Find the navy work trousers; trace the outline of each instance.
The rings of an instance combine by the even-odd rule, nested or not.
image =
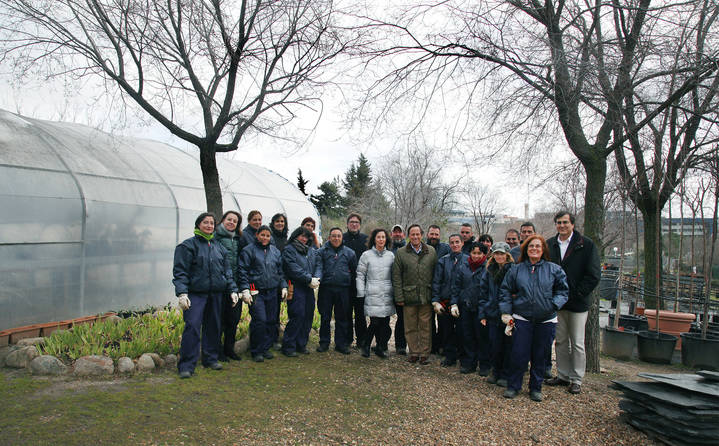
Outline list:
[[[389,324],[390,316],[384,317],[370,317],[370,323],[367,332],[366,345],[370,346],[374,337],[376,340],[376,346],[377,348],[386,352],[388,349],[388,342],[391,335],[391,329]]]
[[[490,354],[494,377],[498,379],[507,379],[509,370],[511,350],[512,337],[506,336],[504,332],[506,325],[499,320],[491,319],[487,319],[487,325],[489,336]]]
[[[250,328],[250,351],[253,356],[267,352],[273,343],[276,328],[276,323],[275,319],[277,312],[276,308],[277,304],[277,288],[259,290],[259,293],[253,296],[253,303],[249,308],[251,317]]]
[[[363,344],[366,337],[367,325],[364,310],[364,298],[357,298],[356,293],[356,287],[348,287],[349,294],[348,319],[350,322],[347,330],[349,343],[350,346],[355,335],[358,346]],[[352,322],[354,312],[354,324]],[[354,337],[353,334],[353,325],[354,325]]]
[[[541,391],[545,368],[546,351],[550,348],[555,336],[556,324],[549,322],[545,323],[537,322],[532,322],[515,319],[515,328],[513,332],[512,350],[508,380],[508,389],[521,390],[523,375],[526,370],[528,361],[531,361],[529,387],[529,391]]]
[[[318,296],[317,305],[321,320],[319,335],[319,341],[320,345],[329,346],[331,339],[331,329],[330,324],[334,308],[335,330],[335,346],[342,348],[349,347],[351,340],[347,335],[351,329],[349,314],[349,287],[326,285],[321,285],[319,289]]]
[[[178,372],[186,371],[193,372],[200,354],[200,346],[202,346],[202,363],[206,366],[217,362],[220,342],[220,307],[224,292],[200,294],[189,293],[191,307],[183,312],[183,317],[185,324],[180,347],[180,358],[178,362]]]
[[[405,350],[407,346],[404,327],[404,306],[395,305],[397,317],[396,323],[394,329],[394,338],[395,346],[396,350]]]
[[[234,345],[236,341],[236,335],[237,327],[241,317],[242,311],[242,300],[238,301],[235,307],[232,307],[232,302],[230,296],[226,294],[222,297],[221,312],[221,332],[224,336],[223,346],[222,350],[225,355],[228,355],[234,352]]]
[[[314,315],[315,303],[314,292],[310,287],[294,284],[293,298],[287,301],[288,315],[289,319],[284,332],[282,347],[282,351],[286,353],[296,352],[301,352],[305,350],[307,345]]]
[[[460,331],[465,354],[460,359],[461,366],[465,368],[476,369],[479,360],[480,338],[480,324],[478,318],[478,312],[469,308],[461,303],[460,308],[459,323],[461,331]]]
[[[447,312],[437,315],[440,348],[443,350],[443,354],[448,362],[455,362],[458,358],[458,332],[460,328],[458,319]]]

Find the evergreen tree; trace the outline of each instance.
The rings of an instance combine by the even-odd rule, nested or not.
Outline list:
[[[319,213],[323,215],[335,218],[343,215],[345,211],[343,204],[343,198],[340,192],[339,179],[338,177],[331,182],[324,181],[319,187],[320,193],[316,195],[311,195],[310,200],[316,207]]]
[[[345,178],[342,182],[345,192],[346,205],[350,206],[362,200],[368,193],[371,187],[372,183],[371,167],[369,162],[363,154],[360,154],[356,164],[352,164],[345,174]]]
[[[300,191],[306,196],[308,195],[306,191],[306,186],[309,182],[310,181],[304,179],[301,169],[298,169],[297,180],[297,185]]]

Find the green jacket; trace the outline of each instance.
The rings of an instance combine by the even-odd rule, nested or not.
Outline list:
[[[423,242],[419,255],[415,252],[410,243],[396,251],[393,267],[392,276],[395,302],[410,306],[430,304],[432,295],[432,282],[434,269],[437,262],[436,252],[432,247]]]

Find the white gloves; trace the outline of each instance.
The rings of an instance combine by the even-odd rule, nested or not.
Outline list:
[[[451,310],[450,311],[452,316],[456,318],[460,316],[460,312],[457,304],[455,304],[451,306]]]
[[[442,306],[439,302],[434,302],[433,305],[434,310],[436,314],[441,314],[444,312],[444,308]]]
[[[282,288],[281,291],[281,298],[282,300],[286,300],[288,296],[288,289],[286,288]]]
[[[310,288],[315,289],[317,289],[318,288],[320,283],[320,279],[315,277],[312,277],[310,284],[309,283]]]
[[[251,296],[254,296],[260,293],[259,292],[258,290],[250,290],[249,292]]]
[[[243,290],[242,289],[241,295],[242,293],[242,301],[249,305],[252,305],[253,301],[250,291],[247,289]]]
[[[178,295],[178,307],[182,310],[184,311],[189,309],[191,305],[188,295],[185,293]]]
[[[239,294],[236,292],[234,292],[230,294],[230,296],[232,303],[232,307],[235,307],[237,304],[239,300]]]
[[[507,314],[502,314],[501,319],[504,324],[506,324],[505,331],[505,335],[507,336],[511,336],[514,328],[514,321],[511,315]]]

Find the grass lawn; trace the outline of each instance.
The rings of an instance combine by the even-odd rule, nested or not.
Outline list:
[[[160,445],[295,444],[594,444],[652,445],[652,441],[620,420],[618,407],[619,393],[608,388],[609,379],[631,377],[643,364],[602,361],[609,373],[588,376],[581,395],[571,396],[562,388],[544,388],[545,402],[530,402],[525,392],[513,400],[503,399],[501,388],[486,383],[478,374],[460,375],[456,369],[441,368],[437,356],[429,366],[409,365],[402,356],[393,356],[388,360],[362,358],[355,349],[349,357],[335,352],[315,353],[316,339],[310,345],[313,354],[292,359],[277,355],[275,359],[257,365],[246,357],[240,362],[231,362],[222,372],[198,368],[193,378],[181,381],[173,369],[128,378],[116,377],[109,379],[43,378],[29,376],[26,371],[0,370],[0,400],[3,406],[0,421],[0,445],[55,445],[156,444]]]

